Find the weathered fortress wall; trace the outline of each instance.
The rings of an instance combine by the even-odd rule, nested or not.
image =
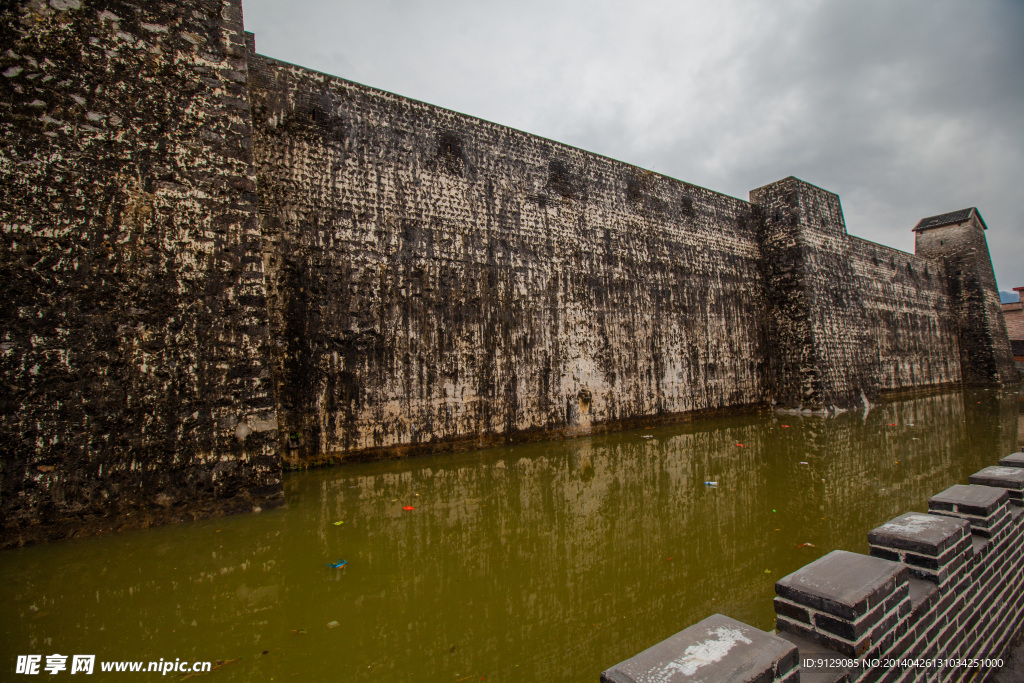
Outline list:
[[[866,346],[862,347],[865,363],[872,369],[868,386],[881,390],[896,390],[907,387],[954,383],[962,380],[957,355],[956,328],[946,294],[946,274],[942,264],[855,237],[848,237],[847,250],[857,277],[851,289],[858,294],[865,312]]]
[[[3,545],[85,528],[140,523],[279,503],[281,467],[585,433],[715,409],[769,406],[817,411],[847,408],[882,393],[961,382],[996,383],[1015,380],[979,215],[919,227],[919,257],[847,236],[838,196],[791,177],[756,190],[743,201],[531,135],[258,55],[243,34],[240,1],[20,0],[3,19],[0,61],[4,140],[0,162],[0,266],[5,293],[0,343]]]
[[[82,2],[16,2],[3,20],[0,62],[0,281],[4,287],[0,305],[0,453],[3,544],[65,534],[76,529],[139,524],[282,502],[269,357],[266,306],[246,81],[245,49],[239,0],[176,3]]]
[[[760,304],[760,255],[749,204],[527,134],[262,57],[253,58],[250,73],[272,332],[278,359],[279,419],[290,439],[288,452],[301,460],[369,449],[542,430],[572,430],[637,418],[766,402],[765,341]]]
[[[973,383],[984,383],[992,377],[1012,371],[1012,354],[1008,343],[1002,341],[1008,338],[993,270],[984,236],[985,223],[974,208],[958,212],[956,223],[935,230],[928,219],[922,220],[915,229],[917,236],[915,246],[919,255],[941,261],[946,266],[949,304],[957,324],[962,370],[965,381]]]
[[[759,207],[767,286],[770,336],[778,342],[771,345],[771,374],[775,400],[789,407],[848,406],[885,391],[961,382],[956,322],[948,300],[945,270],[941,262],[928,260],[847,235],[838,196],[792,178],[752,191],[751,200]]]

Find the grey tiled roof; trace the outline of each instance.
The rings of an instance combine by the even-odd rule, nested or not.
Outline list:
[[[977,217],[983,228],[988,229],[980,214],[975,207],[969,208],[921,219],[913,230],[917,231],[959,223],[966,221],[973,215]]]

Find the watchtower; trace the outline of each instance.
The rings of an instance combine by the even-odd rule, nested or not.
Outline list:
[[[985,385],[1011,383],[1017,380],[989,251],[984,232],[988,228],[977,209],[973,207],[922,219],[913,229],[916,234],[915,253],[920,256],[941,261],[945,266],[950,302],[957,318],[962,378],[965,383]]]

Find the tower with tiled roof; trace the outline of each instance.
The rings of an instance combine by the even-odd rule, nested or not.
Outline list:
[[[918,256],[942,261],[945,266],[950,301],[957,318],[962,374],[964,383],[988,385],[1012,382],[1017,379],[987,242],[984,233],[987,226],[976,208],[972,207],[922,219],[913,229],[916,234],[915,251]]]

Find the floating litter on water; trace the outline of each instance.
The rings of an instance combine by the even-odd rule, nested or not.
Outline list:
[[[406,506],[403,507],[403,510],[410,511],[415,510],[415,507],[406,505]]]
[[[326,563],[328,568],[336,569],[341,568],[347,565],[347,560],[339,560],[338,562],[332,563]]]
[[[809,463],[806,461],[802,461],[798,464],[804,465],[808,465]]]
[[[341,521],[337,521],[333,523],[333,525],[337,526],[340,525],[341,525],[345,522]]]
[[[647,434],[646,435],[642,435],[642,438],[648,439],[653,438],[653,435]]]
[[[799,545],[797,546],[801,548],[804,547],[815,547],[813,543],[807,542],[806,542]]]
[[[337,627],[340,625],[338,621],[332,621],[326,624],[328,629],[332,629]]]
[[[704,485],[710,487],[717,487],[719,482],[715,481],[706,481],[705,480]]]

